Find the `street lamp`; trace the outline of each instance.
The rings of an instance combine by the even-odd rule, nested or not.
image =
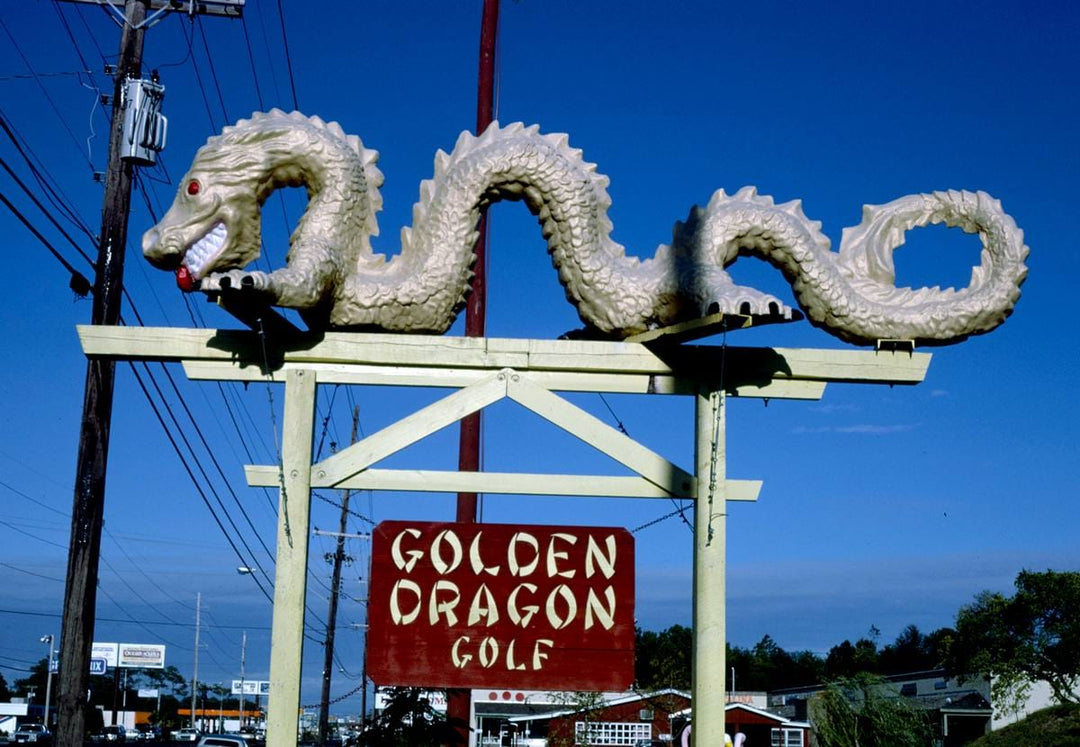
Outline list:
[[[50,723],[51,684],[53,669],[54,647],[54,636],[50,634],[40,637],[40,642],[48,644],[49,650],[47,668],[47,683],[45,701],[44,723],[47,729]]]

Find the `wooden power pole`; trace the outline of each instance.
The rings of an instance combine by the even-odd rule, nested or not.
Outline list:
[[[108,450],[115,377],[115,360],[88,356],[83,413],[78,449],[61,636],[59,671],[57,744],[61,747],[81,747],[85,733],[87,693],[93,637]],[[143,45],[149,9],[165,12],[173,7],[163,0],[107,0],[105,10],[119,14],[115,6],[124,5],[119,58],[114,74],[113,103],[103,211],[97,258],[91,324],[96,325],[116,325],[120,317],[123,272],[134,163],[120,157],[124,136],[124,91],[127,80],[141,78]],[[197,12],[238,16],[244,0],[227,0],[208,9],[201,7]],[[97,0],[68,0],[98,4]]]
[[[81,747],[85,733],[87,695],[95,613],[107,461],[115,375],[115,361],[90,356],[87,363],[83,417],[79,440],[62,625],[59,673],[57,739],[59,747]],[[140,78],[147,0],[127,0],[114,86],[109,158],[105,182],[104,206],[98,252],[91,323],[95,325],[116,325],[120,316],[122,281],[133,165],[119,158],[124,128],[122,97],[127,78]]]
[[[321,747],[325,747],[328,738],[330,693],[333,670],[337,612],[340,592],[342,564],[346,558],[345,545],[351,490],[345,488],[342,492],[342,504],[333,560],[333,566],[326,635],[324,646],[324,659],[317,742]],[[359,406],[355,406],[353,411],[350,443],[356,443],[359,427]]]

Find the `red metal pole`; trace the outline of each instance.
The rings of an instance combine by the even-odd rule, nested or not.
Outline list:
[[[495,55],[498,22],[499,0],[484,0],[481,27],[476,135],[482,133],[493,120]],[[484,337],[486,324],[486,238],[487,220],[485,209],[479,219],[472,290],[466,305],[465,333],[467,337]],[[481,412],[477,412],[461,419],[459,445],[459,471],[480,471]],[[466,689],[452,689],[447,691],[447,715],[452,721],[465,726],[457,730],[461,744],[468,744],[471,708],[471,692]],[[477,494],[471,491],[457,494],[456,521],[474,523],[477,517]]]

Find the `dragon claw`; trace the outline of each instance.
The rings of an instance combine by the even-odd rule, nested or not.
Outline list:
[[[270,291],[270,279],[268,274],[260,271],[249,272],[242,270],[228,270],[230,271],[212,273],[202,280],[201,289],[208,292],[239,291],[247,291],[266,292]]]
[[[714,314],[718,313],[747,316],[782,316],[786,318],[791,318],[793,311],[791,307],[785,304],[774,296],[743,286],[734,286],[710,301],[706,304],[705,314]]]

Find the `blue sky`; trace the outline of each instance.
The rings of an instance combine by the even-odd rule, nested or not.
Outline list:
[[[1000,330],[935,352],[926,382],[916,387],[830,386],[821,402],[732,402],[728,420],[728,475],[766,481],[759,503],[731,506],[729,526],[729,638],[747,647],[769,633],[785,648],[820,651],[877,626],[885,643],[911,622],[928,631],[951,623],[958,608],[983,588],[1007,590],[1021,568],[1077,570],[1078,408],[1072,378],[1078,340],[1072,316],[1075,227],[1080,12],[1068,3],[909,3],[876,8],[862,3],[582,3],[504,2],[500,22],[498,117],[562,132],[611,178],[613,238],[645,257],[670,238],[671,225],[717,190],[752,184],[781,201],[798,198],[837,246],[842,228],[858,222],[862,206],[934,189],[982,189],[999,198],[1025,231],[1031,271],[1015,314]],[[147,195],[133,198],[126,284],[146,325],[235,327],[238,323],[197,297],[182,298],[169,275],[150,268],[138,253],[138,236],[164,211],[196,148],[224,125],[263,107],[293,108],[288,59],[301,111],[336,121],[379,151],[386,182],[376,250],[393,253],[437,148],[450,149],[460,131],[474,126],[480,3],[334,3],[322,14],[286,1],[287,59],[277,3],[249,2],[245,23],[169,16],[147,34],[145,68],[161,71],[170,126],[163,168],[142,173]],[[73,326],[89,321],[90,303],[73,300],[63,268],[7,211],[0,215],[9,273],[0,320],[9,340],[0,379],[6,426],[0,434],[1,671],[10,682],[45,653],[38,637],[58,632],[84,368]],[[204,598],[200,680],[238,678],[241,630],[248,630],[247,677],[267,677],[270,605],[240,564],[159,427],[129,368],[120,367],[116,398],[96,639],[168,643],[167,661],[191,672],[196,593]],[[100,8],[42,1],[0,5],[0,109],[84,222],[97,232],[102,193],[91,172],[104,169],[108,124],[96,97],[112,89],[101,67],[116,56],[119,29]],[[241,431],[257,462],[272,462],[281,392],[188,383],[173,369],[176,386],[225,474],[222,479],[198,442],[199,486],[214,488],[240,532],[228,529],[244,560],[271,574],[275,497],[243,485]],[[577,326],[530,214],[517,204],[497,207],[492,216],[488,334],[549,339]],[[691,533],[677,516],[637,532],[638,619],[647,629],[690,623]],[[491,469],[613,471],[604,458],[503,402],[485,418],[485,464]],[[692,465],[692,404],[683,399],[581,396],[574,400],[686,468]],[[672,511],[670,502],[488,496],[482,507],[486,521],[641,526]],[[901,284],[964,284],[979,252],[974,237],[932,228],[911,233],[896,257]],[[329,442],[345,445],[354,402],[367,434],[438,396],[437,392],[325,389],[320,402]],[[352,507],[372,519],[453,517],[453,497],[357,494]],[[804,323],[731,333],[728,344],[841,349],[845,344]],[[264,220],[270,263],[279,266],[302,203],[292,195],[269,203]],[[316,638],[326,614],[328,540],[312,539],[309,622]],[[456,431],[435,435],[394,463],[449,469],[456,464]],[[0,188],[84,274],[89,270],[4,173]],[[361,635],[342,631],[335,695],[357,687]],[[791,298],[779,272],[745,258],[734,266],[735,278]],[[316,702],[322,651],[306,647],[304,704]],[[355,543],[344,592],[361,598],[365,547]],[[0,157],[33,183],[11,141],[0,139]],[[314,525],[335,528],[337,509],[315,499]],[[363,621],[361,605],[345,601],[339,624]],[[179,416],[184,411],[159,367],[154,372]],[[369,528],[354,516],[350,531]]]

